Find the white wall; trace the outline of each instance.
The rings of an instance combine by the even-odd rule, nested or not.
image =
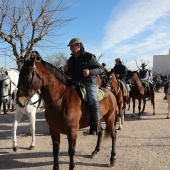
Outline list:
[[[154,55],[153,58],[153,73],[156,74],[164,74],[169,75],[170,73],[170,51],[169,49],[169,54],[167,55]]]

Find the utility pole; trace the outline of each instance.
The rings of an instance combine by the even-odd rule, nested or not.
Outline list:
[[[6,48],[5,50],[5,70],[6,68]]]

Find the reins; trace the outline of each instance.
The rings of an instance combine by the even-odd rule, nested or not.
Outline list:
[[[67,90],[62,94],[55,100],[47,104],[44,105],[47,106],[48,106],[56,102],[66,94],[71,90],[75,88],[75,86],[79,84],[83,79],[81,79],[81,80],[77,82],[74,86],[71,86],[71,88]]]
[[[115,88],[117,86],[113,86],[113,90],[111,89],[111,85],[109,85],[113,82],[113,77],[111,75],[112,78],[108,79],[110,80],[110,84],[108,83],[107,82],[106,87],[110,87],[111,91],[111,92],[115,92],[116,97],[117,96],[120,90],[120,86],[118,84],[119,87],[116,93]],[[111,80],[112,80],[112,81],[111,82]]]

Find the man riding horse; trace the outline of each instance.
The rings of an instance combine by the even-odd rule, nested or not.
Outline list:
[[[139,75],[141,82],[142,80],[142,84],[147,88],[147,97],[150,98],[151,92],[149,83],[149,79],[150,75],[149,77],[149,72],[146,68],[147,65],[144,63],[142,63],[141,67],[143,68],[139,71]]]
[[[88,97],[91,108],[92,114],[94,119],[91,126],[91,134],[97,134],[99,129],[100,123],[99,105],[97,97],[97,79],[96,75],[98,75],[104,72],[103,68],[102,67],[99,63],[94,55],[90,53],[85,51],[83,44],[79,38],[74,38],[72,39],[71,39],[68,45],[70,47],[71,53],[72,51],[71,56],[68,60],[66,65],[64,68],[64,72],[69,75],[72,81],[77,82],[77,83],[81,81],[81,82],[85,87]]]
[[[115,65],[113,69],[110,71],[113,71],[116,76],[117,79],[122,81],[124,84],[126,89],[124,90],[128,91],[127,85],[125,79],[127,75],[127,68],[124,64],[123,66],[121,59],[120,61],[120,58],[116,58],[115,61]],[[127,95],[126,97],[125,92],[123,97],[125,102],[128,102]]]

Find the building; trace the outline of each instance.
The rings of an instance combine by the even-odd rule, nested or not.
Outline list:
[[[154,55],[153,58],[153,73],[156,74],[162,74],[169,75],[170,73],[170,48],[169,50],[169,54],[167,55]]]

